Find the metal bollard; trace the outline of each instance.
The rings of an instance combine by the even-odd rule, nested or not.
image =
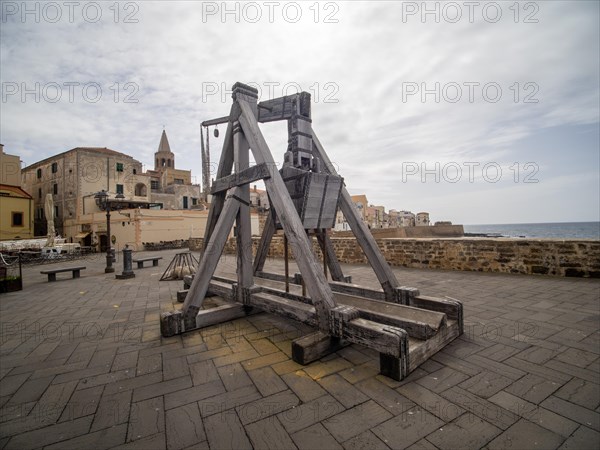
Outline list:
[[[132,266],[132,251],[127,244],[123,250],[123,270],[122,274],[116,276],[117,279],[127,279],[135,277]]]

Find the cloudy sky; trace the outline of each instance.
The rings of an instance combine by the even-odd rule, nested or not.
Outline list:
[[[3,1],[0,37],[2,87],[0,137],[7,153],[20,155],[26,165],[77,146],[101,146],[130,154],[150,168],[164,125],[179,168],[191,169],[197,183],[201,182],[199,122],[227,114],[231,103],[229,88],[240,80],[260,88],[261,101],[302,90],[313,94],[313,128],[353,194],[365,193],[372,204],[398,209],[430,212],[432,220],[448,220],[463,224],[595,221],[600,217],[599,70],[599,3],[595,1],[509,2],[182,2],[28,2]],[[277,162],[281,161],[287,140],[285,123],[261,126]],[[211,159],[218,161],[223,134],[211,142]]]

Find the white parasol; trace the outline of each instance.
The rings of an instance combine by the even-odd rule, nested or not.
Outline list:
[[[50,247],[54,246],[55,233],[54,214],[54,206],[52,194],[48,193],[46,196],[44,210],[47,221],[47,236],[48,238],[45,247]]]

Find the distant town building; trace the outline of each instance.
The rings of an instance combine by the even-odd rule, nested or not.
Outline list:
[[[253,185],[253,186],[250,190],[250,206],[253,210],[257,211],[262,212],[269,209],[270,207],[268,195],[266,191],[257,188],[257,185]]]
[[[157,151],[154,155],[154,160],[155,164],[154,169],[146,172],[150,179],[150,201],[156,203],[161,203],[164,209],[204,209],[200,202],[201,194],[201,190],[199,185],[193,185],[191,181],[191,171],[178,169],[175,168],[175,155],[171,150],[165,130],[163,130]]]
[[[34,236],[33,229],[33,200],[31,196],[21,188],[21,164],[19,156],[4,153],[4,146],[0,143],[0,240],[25,239],[29,239]]]
[[[409,211],[403,211],[400,211],[398,216],[399,218],[399,226],[404,227],[414,227],[416,224],[416,218],[415,214]]]
[[[429,213],[425,212],[420,212],[416,214],[416,221],[415,225],[418,226],[429,226],[430,224]]]
[[[15,186],[21,186],[21,164],[20,157],[16,155],[9,155],[4,152],[4,146],[0,143],[0,165],[1,169],[0,176],[0,184]]]
[[[127,210],[111,214],[111,222],[116,221],[121,227],[111,227],[112,239],[122,244],[127,243],[139,247],[145,242],[155,242],[189,238],[192,232],[202,236],[206,220],[206,212],[200,202],[200,186],[191,184],[191,171],[175,169],[175,156],[170,147],[164,129],[155,156],[155,168],[144,173],[142,163],[126,154],[106,148],[94,147],[78,147],[48,158],[24,168],[21,172],[24,190],[33,197],[34,230],[36,236],[46,236],[47,229],[44,207],[44,199],[48,193],[52,194],[54,203],[55,227],[58,234],[82,245],[101,248],[106,245],[106,218],[96,204],[94,195],[104,189],[112,199],[122,193]],[[153,207],[152,214],[139,211]],[[185,214],[176,211],[195,210]]]
[[[46,215],[44,209],[46,194],[52,194],[54,203],[54,220],[57,233],[65,237],[64,220],[74,219],[96,208],[93,196],[98,191],[105,190],[113,195],[122,194],[127,198],[136,201],[149,202],[148,193],[149,178],[142,173],[142,164],[130,156],[107,148],[91,147],[78,147],[29,165],[22,170],[23,189],[34,198],[34,230],[36,236],[45,236],[47,232]]]
[[[357,209],[358,210],[361,217],[364,222],[367,222],[367,215],[368,201],[366,195],[362,194],[363,195],[355,195],[351,196],[351,199]]]

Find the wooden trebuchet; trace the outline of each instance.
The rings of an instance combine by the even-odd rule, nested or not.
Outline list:
[[[178,301],[183,302],[182,309],[161,314],[161,333],[170,336],[261,312],[273,313],[316,327],[317,331],[292,342],[292,358],[299,363],[308,364],[349,344],[364,345],[380,352],[380,372],[399,381],[463,331],[462,305],[459,301],[422,296],[418,290],[400,285],[355,208],[347,191],[312,129],[310,94],[305,92],[257,103],[257,89],[237,82],[233,87],[233,100],[216,178],[211,191],[213,195],[206,228],[203,253],[195,275],[184,277],[184,290],[177,292]],[[383,288],[373,289],[351,284],[351,277],[344,276],[327,230],[333,227],[337,208],[341,209]],[[263,179],[271,206],[254,259],[252,255],[249,184]],[[283,165],[279,171],[258,123],[276,121],[285,119],[288,124],[288,146]],[[285,275],[264,272],[264,266],[271,242],[278,229],[284,231]],[[235,273],[225,276],[215,275],[220,258],[235,223],[237,261]],[[290,277],[287,261],[289,247],[300,271]],[[323,258],[322,265],[313,251],[311,236],[315,236]],[[211,296],[216,307],[203,308],[204,299]],[[257,165],[249,165],[251,151]]]

